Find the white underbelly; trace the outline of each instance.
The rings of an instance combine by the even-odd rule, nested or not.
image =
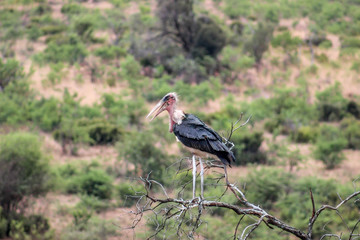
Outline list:
[[[188,147],[184,145],[182,146],[186,149],[194,155],[195,155],[201,158],[211,158],[216,160],[220,160],[216,155],[212,154],[196,149]]]

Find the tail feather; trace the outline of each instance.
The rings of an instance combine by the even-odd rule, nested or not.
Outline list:
[[[231,163],[236,161],[234,154],[230,151],[228,152],[219,152],[216,154],[219,159],[221,160],[224,165],[229,165],[227,166],[231,167]]]

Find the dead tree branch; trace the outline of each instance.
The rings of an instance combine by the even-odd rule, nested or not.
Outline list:
[[[226,184],[220,186],[219,182],[223,177],[217,179],[216,185],[224,188],[223,193],[216,200],[212,200],[201,197],[194,197],[191,199],[184,199],[182,194],[174,192],[167,192],[167,189],[159,182],[150,178],[150,174],[145,177],[140,179],[145,187],[145,191],[136,204],[136,211],[132,212],[136,217],[131,228],[135,228],[145,216],[151,216],[152,224],[154,231],[148,239],[151,239],[162,233],[164,239],[169,237],[165,234],[171,234],[172,237],[194,239],[200,226],[204,223],[203,216],[210,209],[224,209],[233,212],[239,216],[239,220],[234,228],[234,232],[233,239],[245,240],[263,223],[270,229],[277,228],[294,236],[299,239],[306,240],[312,240],[314,225],[323,211],[327,210],[336,211],[343,221],[344,221],[339,212],[340,208],[350,201],[360,196],[360,191],[356,191],[354,182],[354,192],[345,198],[339,196],[340,202],[335,206],[323,205],[316,210],[314,196],[310,188],[310,198],[312,205],[312,210],[306,231],[292,226],[268,212],[260,206],[248,201],[243,191],[236,184],[228,182],[226,178]],[[235,131],[249,122],[250,116],[245,123],[235,126],[241,121],[242,115],[239,120],[232,125],[228,138],[224,140],[228,142]],[[358,239],[360,235],[354,233],[360,222],[360,218],[352,228],[347,227],[350,235],[348,240]],[[233,204],[220,200],[229,189],[232,193],[231,195],[237,202]],[[225,170],[224,166],[216,164],[214,161],[205,161],[205,171],[215,168],[222,168]],[[240,225],[245,216],[253,217],[254,222],[240,228]],[[335,238],[342,240],[342,235],[328,233],[321,236],[320,240],[327,238]],[[175,173],[189,172],[191,168],[183,168],[182,162],[184,158],[179,161],[180,166]],[[192,182],[187,181],[180,189],[182,193],[186,186]],[[155,187],[161,188],[160,192],[154,193],[151,189]]]

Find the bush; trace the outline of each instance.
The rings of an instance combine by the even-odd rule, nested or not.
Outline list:
[[[272,25],[265,24],[263,23],[259,23],[256,29],[250,39],[247,40],[244,44],[244,50],[245,52],[249,52],[252,56],[254,56],[256,63],[260,63],[263,55],[267,50],[270,42],[272,38],[273,32],[274,30]]]
[[[341,43],[341,48],[360,48],[360,39],[359,39],[355,37],[350,37],[343,39]]]
[[[342,132],[348,143],[347,148],[354,149],[360,149],[360,121],[353,118],[346,118],[341,121],[341,126]]]
[[[122,201],[122,205],[125,207],[129,207],[133,206],[139,199],[135,196],[144,194],[145,192],[144,186],[137,184],[126,182],[122,182],[116,187],[119,196]]]
[[[329,40],[325,40],[321,42],[319,46],[319,47],[323,48],[328,49],[332,47],[332,42]]]
[[[4,91],[0,93],[0,123],[16,124],[23,123],[31,119],[30,115],[31,103],[34,99],[34,94],[29,85],[28,81],[21,80],[8,84]]]
[[[61,120],[60,109],[60,104],[58,100],[54,98],[50,98],[48,99],[42,98],[41,100],[33,102],[32,108],[31,115],[32,120],[42,129],[45,131],[50,131],[54,129],[59,126]]]
[[[192,53],[194,57],[199,57],[210,56],[215,58],[220,51],[222,50],[226,43],[226,36],[224,31],[218,25],[215,21],[210,18],[206,16],[202,16],[197,19],[194,31],[195,33],[194,39],[196,39],[193,46]]]
[[[317,107],[319,111],[319,120],[322,121],[336,121],[341,120],[344,116],[345,115],[346,103],[347,102],[342,95],[340,85],[338,82],[333,86],[329,87],[323,91],[316,94],[317,102]]]
[[[99,169],[89,169],[88,171],[84,171],[78,175],[71,178],[69,180],[66,187],[66,191],[69,193],[80,193],[85,194],[96,197],[100,199],[110,199],[112,195],[112,190],[113,186],[111,177],[109,176],[103,171]]]
[[[31,215],[29,216],[15,215],[11,221],[10,226],[10,230],[9,234],[12,239],[17,240],[30,239],[49,240],[54,239],[54,232],[50,228],[48,220],[41,215]]]
[[[123,78],[129,81],[130,86],[133,90],[137,90],[137,89],[142,86],[139,86],[140,82],[139,80],[141,77],[141,65],[136,61],[132,55],[128,55],[125,59],[121,64],[121,71]]]
[[[315,158],[321,160],[325,165],[327,169],[332,169],[336,167],[344,158],[342,151],[348,144],[347,140],[342,136],[341,132],[338,128],[331,126],[326,125],[322,125],[319,130],[319,134],[316,143],[314,153]]]
[[[7,236],[8,230],[8,220],[3,216],[2,212],[2,208],[0,206],[0,238],[5,238]]]
[[[84,15],[86,16],[81,16],[75,20],[74,25],[74,29],[75,31],[82,40],[82,41],[86,42],[88,41],[92,42],[96,42],[97,40],[94,38],[93,33],[95,29],[95,22],[92,16],[90,15]]]
[[[109,46],[103,46],[99,48],[95,49],[94,54],[99,57],[100,57],[105,60],[108,60],[117,59],[121,57],[126,56],[126,51],[124,48],[117,46],[111,45]]]
[[[291,139],[296,142],[301,143],[314,143],[317,137],[317,130],[315,127],[307,126],[301,126],[296,130],[292,132],[291,133]]]
[[[119,153],[119,159],[123,160],[128,161],[134,164],[135,169],[133,174],[141,174],[146,175],[151,172],[151,177],[158,181],[165,180],[163,174],[166,166],[169,161],[168,156],[163,152],[159,148],[155,147],[156,140],[154,137],[154,135],[148,132],[136,132],[136,133],[126,136],[123,142],[119,142],[116,147]]]
[[[61,62],[68,62],[73,65],[76,62],[82,62],[87,55],[87,51],[84,45],[77,36],[71,35],[70,36],[61,38],[58,36],[48,43],[47,47],[42,54],[38,55],[38,61],[43,62],[52,62],[56,63]]]
[[[246,182],[246,190],[247,188],[246,196],[249,201],[254,203],[259,204],[266,209],[270,209],[274,207],[274,203],[284,194],[289,190],[293,180],[294,176],[281,170],[272,168],[262,169],[253,171],[242,181]]]
[[[2,166],[0,169],[0,205],[3,209],[5,214],[15,210],[18,206],[18,203],[23,200],[27,196],[38,196],[47,192],[49,188],[49,167],[47,159],[41,149],[41,144],[37,136],[30,133],[20,133],[12,133],[2,136],[0,143],[0,165]]]
[[[346,111],[355,117],[355,118],[360,119],[360,108],[359,104],[354,101],[349,101],[346,107]]]
[[[142,119],[145,114],[146,116],[147,110],[145,107],[145,101],[140,97],[135,98],[137,99],[132,99],[124,100],[121,95],[108,94],[104,94],[102,98],[102,106],[105,110],[105,113],[108,119],[114,121],[116,125],[119,125],[125,128],[132,126],[141,127],[142,123]]]
[[[85,212],[84,219],[85,220],[83,223],[76,226],[71,225],[63,230],[61,234],[61,240],[97,240],[110,239],[111,236],[117,237],[121,236],[117,231],[118,227],[114,225],[113,221],[108,221],[92,217],[89,218],[88,219]]]
[[[48,34],[58,34],[63,32],[67,29],[66,25],[46,25],[42,27],[41,26],[40,30],[43,34],[47,35]]]
[[[296,226],[303,229],[307,227],[309,217],[313,207],[310,200],[309,189],[311,189],[314,197],[315,206],[329,205],[333,206],[340,202],[339,196],[345,196],[342,194],[347,194],[353,190],[345,185],[340,184],[334,180],[330,180],[320,179],[316,177],[305,177],[293,182],[291,190],[278,201],[275,206],[280,212],[280,218],[285,221],[291,223],[291,225]],[[325,234],[329,232],[340,231],[346,231],[344,230],[340,230],[344,225],[344,219],[357,222],[356,213],[357,210],[353,203],[351,203],[343,209],[342,215],[341,219],[335,212],[323,212],[314,226],[314,238],[318,239]]]
[[[61,7],[61,11],[63,14],[72,15],[76,15],[81,13],[85,11],[84,7],[82,7],[82,5],[74,3],[66,3],[68,4],[63,4],[62,9]]]
[[[90,170],[89,172],[79,177],[79,182],[81,190],[88,195],[91,195],[97,197],[101,199],[110,199],[112,194],[112,180],[104,171],[100,170]]]
[[[76,122],[74,127],[83,128],[91,140],[91,144],[100,144],[98,145],[105,144],[110,144],[114,143],[120,139],[120,137],[123,133],[123,131],[118,127],[116,125],[105,119],[98,118],[94,119],[89,119],[83,118],[85,119],[81,119]]]
[[[246,130],[233,134],[231,141],[235,144],[234,152],[236,159],[235,165],[245,165],[249,163],[263,164],[267,162],[266,154],[260,151],[260,147],[263,141],[263,132],[251,132]]]
[[[290,32],[288,31],[286,31],[274,37],[271,41],[272,46],[275,47],[282,47],[286,53],[288,53],[292,51],[297,49],[302,42],[302,41],[300,38],[296,37],[292,37]]]
[[[19,63],[19,62],[14,59],[9,59],[5,62],[4,63],[0,57],[0,93],[11,81],[15,81],[24,77],[24,74],[22,66]]]
[[[92,195],[83,195],[81,196],[81,200],[76,206],[76,208],[84,208],[89,209],[98,213],[105,211],[114,205],[108,200],[101,199]]]

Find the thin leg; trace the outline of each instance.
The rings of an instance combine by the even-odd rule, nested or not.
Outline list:
[[[200,165],[200,169],[201,185],[201,195],[200,195],[203,200],[204,198],[204,171],[203,164],[201,158],[199,158]]]
[[[228,180],[227,167],[224,163],[225,178],[227,186],[231,185],[230,184]]]
[[[195,199],[196,191],[196,161],[195,156],[194,154],[192,158],[193,170],[192,172],[193,176],[193,199]]]

